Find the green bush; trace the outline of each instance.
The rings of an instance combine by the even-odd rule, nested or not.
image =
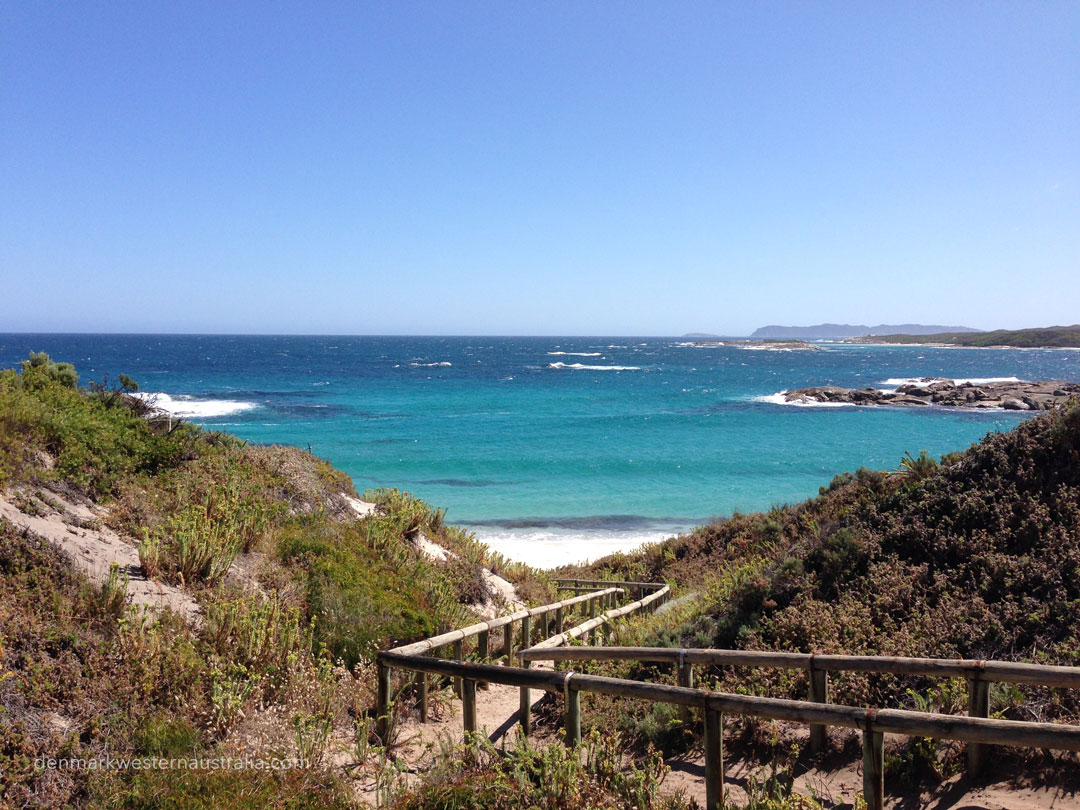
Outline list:
[[[177,465],[192,454],[198,430],[186,425],[169,433],[159,434],[129,407],[114,407],[41,371],[41,366],[29,366],[21,375],[12,370],[0,371],[0,485],[35,479],[66,481],[98,495],[114,493],[120,482],[139,473],[153,473]],[[37,456],[42,450],[55,457],[55,466],[50,471]]]

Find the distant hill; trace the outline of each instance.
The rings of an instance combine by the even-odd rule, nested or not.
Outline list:
[[[911,333],[903,334],[883,334],[873,337],[873,343],[914,344],[935,343],[975,347],[1006,346],[1020,348],[1080,348],[1080,323],[1069,326],[1057,326],[1019,330],[998,330],[973,334],[955,331],[932,334]]]
[[[789,338],[812,339],[847,338],[871,335],[892,335],[896,334],[919,335],[945,333],[955,334],[960,333],[975,333],[980,331],[971,327],[910,324],[889,325],[885,324],[874,326],[825,323],[807,327],[771,325],[759,328],[752,333],[751,338]]]
[[[692,332],[682,335],[683,338],[690,339],[717,339],[722,336],[708,333]]]

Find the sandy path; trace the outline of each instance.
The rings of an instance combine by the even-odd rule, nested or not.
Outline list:
[[[1080,773],[1073,774],[1071,778],[1051,777],[1043,783],[1019,774],[1006,775],[999,773],[974,781],[962,775],[953,776],[932,790],[908,788],[886,778],[886,806],[892,808],[930,808],[937,810],[1080,810]],[[816,798],[827,808],[851,806],[856,796],[862,794],[862,775],[861,760],[838,752],[816,763],[808,757],[802,757],[795,769],[794,792]],[[747,800],[746,789],[753,778],[759,785],[770,775],[768,766],[742,756],[735,745],[725,742],[725,799],[744,807]],[[664,788],[673,793],[679,791],[705,806],[704,759],[698,751],[695,755],[666,760],[671,770],[664,782]],[[886,734],[886,746],[902,744],[905,737]],[[795,736],[808,736],[805,729],[793,728]]]
[[[464,741],[464,734],[461,702],[448,686],[438,690],[430,688],[429,722],[420,723],[418,710],[413,709],[399,727],[399,738],[402,754],[416,769],[423,770],[432,765],[432,753],[438,754],[440,744],[458,745]],[[520,703],[520,690],[516,687],[491,683],[477,690],[477,724],[480,731],[494,744],[510,743],[517,739],[520,733],[518,718]],[[531,690],[533,706],[547,693],[539,690]],[[552,669],[551,662],[534,663],[533,669]]]
[[[42,492],[42,498],[25,490],[0,494],[0,516],[17,527],[50,542],[68,554],[77,568],[84,572],[91,581],[99,585],[107,580],[112,565],[117,565],[129,578],[127,590],[129,603],[157,611],[167,606],[190,622],[197,623],[202,611],[194,599],[181,589],[146,579],[133,541],[123,538],[102,524],[103,511],[95,505],[74,502],[53,492]],[[23,512],[17,502],[31,511]]]

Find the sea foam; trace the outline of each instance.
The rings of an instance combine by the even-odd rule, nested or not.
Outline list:
[[[582,563],[615,553],[633,551],[648,543],[658,542],[674,535],[675,531],[605,531],[565,530],[546,528],[524,529],[476,529],[476,538],[506,558],[540,568],[548,568],[567,564]]]
[[[630,366],[615,366],[587,365],[579,363],[573,363],[569,364],[562,362],[553,362],[548,364],[548,369],[564,369],[583,370],[612,371],[635,370],[640,370],[640,367]]]
[[[547,352],[548,355],[567,355],[571,356],[594,357],[602,356],[602,353],[598,352],[575,352],[555,351]]]
[[[255,403],[231,400],[200,400],[181,395],[174,397],[162,392],[142,392],[134,395],[159,410],[177,417],[192,418],[214,418],[252,410],[260,406]]]
[[[772,394],[753,397],[751,401],[780,405],[799,407],[822,407],[826,408],[849,407],[857,407],[854,403],[842,402],[823,402],[802,398],[791,400],[786,399],[787,390]]]

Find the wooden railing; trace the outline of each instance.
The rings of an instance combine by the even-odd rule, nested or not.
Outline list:
[[[463,725],[467,736],[477,731],[476,693],[478,684],[489,682],[518,687],[521,694],[519,718],[525,734],[530,730],[530,690],[537,689],[564,695],[564,735],[568,745],[580,743],[580,693],[587,692],[678,705],[687,721],[693,708],[703,711],[706,770],[706,808],[719,808],[723,800],[723,717],[724,713],[808,724],[811,731],[811,750],[822,749],[827,726],[859,730],[863,737],[864,797],[870,810],[884,808],[884,733],[967,742],[969,772],[977,773],[987,744],[1080,751],[1080,726],[989,719],[989,683],[998,682],[1080,689],[1080,668],[993,661],[881,657],[728,650],[590,646],[566,646],[572,639],[595,641],[597,628],[606,632],[614,620],[634,612],[655,610],[671,593],[664,583],[612,582],[593,580],[556,580],[558,587],[581,595],[462,628],[378,654],[378,727],[384,738],[390,710],[391,669],[416,672],[422,722],[427,720],[427,675],[451,677],[463,703]],[[968,682],[969,717],[890,709],[852,707],[829,704],[828,672],[866,672],[965,678]],[[694,665],[769,667],[806,670],[809,681],[809,701],[787,700],[713,692],[694,688]],[[529,669],[537,661],[624,660],[673,663],[677,668],[678,687],[575,673]],[[464,640],[477,637],[477,657],[489,660],[489,632],[504,628],[504,666],[464,661]],[[585,621],[563,630],[568,613],[578,606]],[[433,652],[453,644],[453,660],[431,657]],[[514,654],[514,623],[520,623],[521,650]],[[617,608],[618,597],[628,594],[636,600]],[[541,640],[531,647],[535,628]]]
[[[720,718],[709,718],[710,710],[809,723],[812,750],[822,749],[827,725],[863,730],[864,795],[870,810],[883,807],[883,766],[882,733],[891,733],[967,741],[969,773],[978,773],[986,743],[1080,751],[1080,727],[1057,724],[989,720],[989,682],[996,682],[1080,689],[1080,668],[993,661],[806,654],[762,651],[625,647],[547,647],[541,645],[518,652],[524,664],[538,660],[567,661],[628,660],[676,664],[679,687],[648,684],[657,693],[621,686],[615,691],[597,691],[677,704],[688,710],[698,704],[679,699],[686,691],[707,695],[705,723],[707,798],[710,809],[722,796],[722,744],[718,737]],[[967,678],[969,695],[969,717],[869,708],[828,706],[828,676],[828,672],[866,672]],[[781,701],[693,690],[693,664],[807,669],[810,685],[809,701]],[[580,679],[591,676],[574,675],[575,688],[585,690]],[[710,754],[716,762],[709,766]]]
[[[411,669],[420,674],[415,683],[421,722],[428,721],[428,681],[424,671],[400,664],[405,658],[432,654],[444,647],[452,645],[454,660],[461,661],[465,658],[464,642],[470,638],[477,637],[476,656],[485,662],[490,656],[490,631],[503,628],[503,657],[507,667],[515,666],[514,650],[515,624],[520,623],[521,647],[530,647],[534,633],[533,619],[541,642],[555,646],[585,635],[589,641],[595,641],[595,631],[599,628],[606,632],[613,620],[636,610],[650,609],[668,596],[670,589],[664,583],[628,583],[637,593],[647,586],[653,592],[646,597],[616,609],[620,596],[628,592],[621,582],[577,581],[586,593],[541,606],[519,610],[511,614],[455,630],[379,653],[377,657],[377,703],[376,710],[378,735],[385,739],[388,726],[391,696],[391,672],[392,668]],[[475,690],[471,694],[460,676],[454,676],[454,692],[461,697],[468,717],[470,702],[475,716]],[[589,620],[564,632],[565,619],[577,606]],[[529,728],[527,707],[524,713],[523,726]]]
[[[478,680],[516,686],[523,690],[538,689],[564,695],[564,735],[568,745],[580,743],[580,692],[632,698],[699,709],[704,712],[706,775],[706,808],[720,808],[723,798],[723,714],[733,714],[815,725],[855,729],[863,733],[864,795],[869,810],[881,810],[884,805],[884,777],[883,734],[887,733],[989,744],[1080,751],[1080,726],[943,715],[899,710],[854,707],[711,692],[705,690],[565,672],[503,667],[381,652],[380,659],[413,671],[465,679],[465,693],[474,697],[466,706],[464,726],[467,733],[476,732],[475,691]]]

